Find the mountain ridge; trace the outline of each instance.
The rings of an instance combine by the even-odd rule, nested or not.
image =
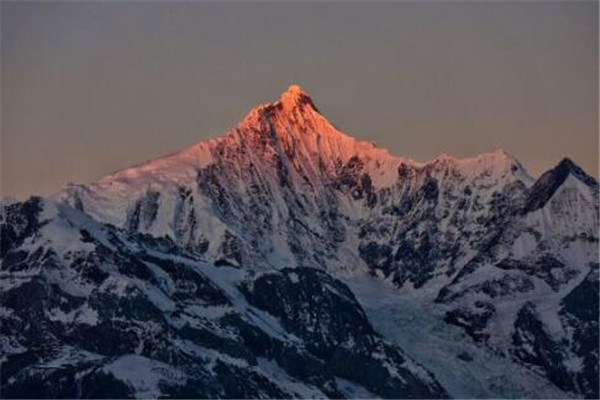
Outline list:
[[[304,124],[319,125],[317,130],[314,126],[309,126],[321,136],[332,135],[337,141],[346,142],[347,151],[343,155],[342,159],[346,160],[357,155],[370,157],[377,161],[390,163],[395,166],[404,163],[421,169],[436,163],[448,163],[465,170],[474,169],[479,163],[488,164],[492,162],[513,165],[521,170],[524,176],[528,176],[526,169],[511,155],[501,148],[469,157],[459,158],[442,153],[432,160],[426,161],[417,161],[405,156],[392,155],[385,149],[376,147],[372,142],[359,140],[338,130],[319,112],[310,96],[299,85],[291,85],[276,101],[261,104],[253,108],[231,129],[215,137],[199,142],[179,151],[112,172],[100,178],[100,183],[113,179],[132,177],[144,172],[151,173],[155,170],[159,171],[169,165],[181,167],[201,167],[211,163],[213,158],[210,150],[220,143],[229,141],[246,140],[246,136],[257,130],[270,131],[271,127],[260,127],[272,119],[282,115],[281,119],[292,121],[292,125],[301,126],[298,130],[283,128],[275,131],[285,136],[288,132],[297,139],[304,128]],[[315,150],[316,145],[313,141],[311,150]]]
[[[298,263],[296,252],[303,247],[323,246],[322,236],[332,237],[321,252],[334,259],[341,254],[334,249],[362,240],[350,221],[389,218],[409,210],[413,201],[425,201],[437,210],[439,201],[447,201],[454,218],[476,219],[479,226],[488,218],[486,202],[507,188],[518,191],[520,197],[526,198],[535,182],[516,159],[502,150],[460,160],[443,154],[429,163],[420,163],[400,157],[394,157],[366,142],[360,142],[334,128],[316,109],[311,98],[299,86],[291,86],[278,101],[261,105],[251,110],[243,120],[225,135],[200,143],[173,155],[108,175],[93,184],[68,186],[54,198],[86,211],[98,219],[121,227],[138,226],[145,232],[180,240],[185,236],[189,246],[207,247],[205,236],[245,237],[247,228],[254,226],[252,208],[265,218],[262,227],[241,242],[248,242],[247,254],[257,252],[251,237],[261,236],[264,229],[270,231],[274,241],[284,241],[274,262]],[[458,200],[475,187],[480,191],[472,201],[473,212],[467,218]],[[356,255],[352,248],[344,253],[342,264],[364,265],[365,257]],[[297,229],[310,242],[300,246],[290,243],[288,236],[297,237]],[[323,210],[331,219],[314,220],[308,210]],[[209,254],[222,253],[220,239],[214,244],[208,244]],[[138,214],[145,208],[147,221],[140,224]],[[259,251],[262,259],[274,250],[268,248]],[[435,216],[448,221],[450,216]],[[493,218],[503,219],[508,215],[499,215]],[[192,219],[193,228],[185,221]],[[186,216],[179,216],[181,209]]]
[[[294,85],[279,100],[256,107],[224,136],[199,143],[176,154],[108,175],[91,184],[67,186],[53,198],[61,210],[90,221],[97,229],[87,229],[78,217],[71,224],[58,217],[48,228],[27,230],[46,219],[31,216],[31,203],[18,203],[2,207],[2,247],[11,251],[2,255],[2,283],[11,293],[14,283],[29,279],[22,271],[42,273],[47,285],[69,283],[54,271],[99,285],[114,274],[129,283],[147,289],[145,302],[155,302],[160,291],[163,301],[186,308],[187,291],[199,286],[198,296],[211,296],[213,286],[236,299],[234,314],[248,317],[253,328],[234,328],[246,343],[241,347],[207,338],[218,359],[230,365],[232,353],[245,359],[261,358],[257,367],[246,367],[259,375],[245,375],[244,392],[220,391],[232,369],[203,370],[217,397],[241,397],[254,393],[280,394],[266,381],[282,371],[328,397],[409,397],[427,392],[427,396],[515,398],[598,397],[597,291],[599,202],[597,182],[568,159],[534,181],[518,161],[501,149],[461,161],[444,154],[425,164],[392,155],[367,142],[358,141],[335,128],[317,110],[310,96]],[[379,338],[406,353],[431,376],[399,370],[401,363],[387,372],[367,351],[388,349]],[[311,350],[310,357],[286,350],[253,329],[273,330],[290,333]],[[231,323],[208,304],[196,304],[193,312],[224,330]],[[126,364],[130,363],[135,342],[125,326],[115,334],[132,346],[114,353]],[[190,275],[186,268],[200,269],[212,283],[182,282],[179,290],[176,281]],[[374,365],[377,372],[366,382],[344,365]],[[395,382],[390,390],[382,377],[389,375],[421,376],[405,387]],[[149,361],[135,358],[145,368],[157,361],[177,371],[177,363],[151,352]],[[107,314],[138,297],[131,294],[109,303]],[[182,318],[170,309],[162,309],[151,318]],[[346,335],[348,318],[358,320],[362,329]],[[44,321],[72,314],[72,307],[42,317]],[[267,328],[254,318],[256,312],[275,325]],[[52,264],[40,264],[44,254],[57,254]],[[177,353],[177,345],[158,337],[157,341]],[[55,344],[65,351],[65,338],[60,330]],[[103,230],[111,231],[112,246],[105,245]],[[124,386],[140,388],[140,381],[133,378]],[[334,352],[333,342],[353,351]],[[173,270],[164,259],[187,266]],[[19,326],[8,311],[1,317]],[[282,307],[268,300],[270,295],[283,301]],[[429,352],[430,340],[436,343],[437,351]],[[310,372],[294,362],[310,365]],[[277,348],[265,352],[268,342]],[[12,338],[19,344],[18,328]]]

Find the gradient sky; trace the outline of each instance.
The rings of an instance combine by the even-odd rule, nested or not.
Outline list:
[[[45,195],[57,190],[67,182],[89,182],[115,170],[168,153],[229,130],[255,104],[275,100],[291,83],[299,83],[313,98],[318,107],[338,128],[358,138],[372,141],[394,154],[427,161],[443,152],[462,157],[502,147],[519,159],[536,176],[568,155],[597,178],[598,174],[598,2],[516,2],[284,3],[67,2],[63,3],[7,2],[1,3],[2,194],[25,197],[33,193]]]

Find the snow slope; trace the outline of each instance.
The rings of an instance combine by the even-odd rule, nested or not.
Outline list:
[[[315,398],[363,395],[383,397],[438,398],[448,396],[433,376],[373,330],[359,305],[344,285],[323,272],[310,269],[285,270],[256,275],[250,271],[209,264],[177,248],[171,241],[127,232],[95,221],[89,216],[74,209],[37,198],[3,208],[2,241],[2,267],[0,271],[2,370],[1,390],[4,397],[13,398],[130,398],[166,397],[195,398]],[[272,307],[274,297],[279,297],[278,307]],[[314,310],[318,310],[319,321],[314,320]],[[281,293],[295,294],[286,299]]]

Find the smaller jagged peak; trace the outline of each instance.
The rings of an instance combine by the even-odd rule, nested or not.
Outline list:
[[[564,157],[554,168],[542,176],[546,175],[547,179],[551,179],[563,181],[570,175],[572,175],[580,180],[589,186],[593,187],[598,185],[597,181],[592,177],[587,174],[583,169],[568,157]]]
[[[495,161],[504,160],[512,161],[516,160],[516,158],[507,152],[505,149],[501,148],[494,149],[494,150],[480,154],[477,158],[481,160],[497,160]]]
[[[441,153],[432,161],[435,163],[446,163],[458,161],[453,157],[447,153]]]
[[[461,158],[454,157],[446,153],[439,154],[432,162],[438,164],[453,164],[472,167],[477,166],[487,166],[497,168],[506,167],[510,167],[514,164],[521,168],[519,162],[502,148],[479,154],[473,157]]]
[[[569,158],[568,157],[564,157],[557,165],[554,169],[567,172],[578,171],[582,169],[574,162]]]
[[[554,194],[565,182],[571,176],[575,178],[597,193],[598,189],[598,182],[592,177],[586,174],[585,171],[569,158],[565,157],[553,168],[544,173],[535,183],[531,189],[527,205],[524,212],[531,212],[541,208],[547,203]]]
[[[494,150],[476,155],[472,157],[462,158],[457,158],[445,153],[440,154],[432,161],[425,163],[425,165],[433,165],[439,168],[446,168],[457,169],[464,175],[473,177],[482,176],[500,179],[504,177],[515,176],[527,185],[533,184],[533,180],[518,160],[503,149],[499,148]]]
[[[517,158],[512,155],[502,148],[498,148],[489,152],[483,153],[476,157],[477,161],[481,163],[487,163],[494,166],[498,167],[502,167],[514,169],[524,169],[520,163]]]
[[[498,162],[508,160],[509,162],[517,159],[501,148],[499,148],[492,151],[481,153],[473,157],[461,158],[454,157],[446,153],[442,153],[437,156],[432,162],[440,162],[444,163],[449,162],[463,163],[474,162]]]

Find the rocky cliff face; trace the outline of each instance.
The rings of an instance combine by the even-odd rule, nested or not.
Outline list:
[[[128,266],[132,274],[143,273],[148,257],[177,257],[185,265],[196,264],[234,281],[226,281],[245,306],[229,305],[242,320],[248,309],[277,321],[279,328],[304,344],[294,353],[265,353],[263,338],[248,344],[238,336],[233,341],[262,362],[241,368],[273,379],[276,370],[317,390],[318,396],[455,397],[598,397],[598,287],[598,183],[567,158],[536,181],[529,176],[519,162],[501,150],[466,159],[454,159],[444,154],[427,164],[395,156],[340,132],[324,118],[308,95],[294,85],[277,101],[256,107],[229,133],[166,157],[108,175],[92,185],[70,185],[54,197],[62,212],[100,224],[130,245],[109,245],[83,265],[108,263]],[[34,206],[29,202],[4,210],[3,233],[3,279],[11,283],[20,273],[12,270],[15,261],[44,271],[45,259],[31,251],[32,245],[21,251],[23,243],[52,239],[53,231],[41,238],[30,232],[46,221],[26,211]],[[458,378],[418,348],[441,331],[447,329],[460,344],[441,348],[477,382],[472,387],[453,384]],[[376,294],[356,296],[341,280],[358,289],[375,280],[391,284],[390,320],[402,320],[397,326],[380,325]],[[269,383],[248,376],[249,386],[265,391],[205,392],[214,397],[254,397],[260,393],[273,398],[279,393],[305,397],[307,392],[288,391],[268,392]],[[60,282],[68,277],[103,276],[96,268],[70,267],[68,275],[54,274],[52,282]],[[185,301],[196,301],[222,285],[213,279],[212,284],[196,285]],[[508,367],[495,372],[493,381],[487,378],[484,366],[491,361]],[[69,243],[87,248],[86,233],[70,235]],[[161,287],[155,271],[134,279]],[[222,385],[226,379],[211,369],[204,374]],[[178,291],[163,291],[169,302],[180,302]],[[180,361],[166,361],[151,354],[143,356],[178,368]],[[403,315],[416,315],[410,327],[402,326]],[[173,270],[159,272],[169,282]],[[540,389],[539,378],[551,389]],[[121,300],[113,300],[114,307],[121,308]],[[220,339],[227,328],[213,334]],[[423,334],[411,336],[417,326]],[[131,354],[131,347],[116,354]],[[196,309],[218,306],[201,304]],[[105,271],[111,280],[115,271]]]
[[[426,370],[404,355],[401,350],[374,331],[361,307],[345,285],[322,271],[304,268],[290,269],[257,274],[252,271],[211,265],[180,249],[170,240],[158,239],[100,224],[79,211],[36,198],[5,208],[2,230],[3,257],[1,302],[2,306],[2,392],[5,397],[45,398],[50,397],[134,397],[235,398],[345,397],[368,396],[422,398],[446,397],[447,393]]]

